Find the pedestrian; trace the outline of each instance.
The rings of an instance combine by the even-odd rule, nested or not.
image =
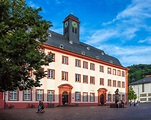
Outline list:
[[[134,106],[136,106],[136,102],[134,100]]]
[[[130,106],[132,106],[132,101],[130,101]]]
[[[41,113],[45,112],[44,109],[44,105],[42,101],[39,101],[37,113],[41,112]]]
[[[136,104],[137,108],[139,105],[139,101],[137,101]]]
[[[124,108],[124,103],[121,99],[121,107]]]

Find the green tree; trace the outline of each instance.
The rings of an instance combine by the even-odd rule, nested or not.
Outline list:
[[[21,90],[29,88],[34,87],[40,86],[40,79],[42,78],[46,75],[42,68],[43,65],[48,65],[52,60],[53,55],[51,54],[47,55],[44,53],[44,49],[41,45],[46,41],[48,37],[48,32],[47,34],[48,28],[52,26],[51,22],[44,20],[41,19],[43,18],[39,15],[39,11],[41,11],[41,8],[35,9],[26,5],[25,0],[0,0],[0,91],[14,90],[19,88]],[[35,77],[31,77],[30,72],[32,71]]]
[[[131,100],[136,100],[137,96],[134,91],[132,87],[130,86],[129,85],[128,92],[128,99]]]
[[[130,68],[129,73],[129,83],[139,80],[145,77],[147,76],[145,75],[151,75],[151,64],[137,64],[139,65],[134,65],[127,67]]]

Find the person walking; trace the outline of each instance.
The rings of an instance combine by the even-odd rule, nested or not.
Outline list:
[[[44,109],[44,105],[42,101],[39,101],[37,113],[41,112],[41,113],[45,112]]]

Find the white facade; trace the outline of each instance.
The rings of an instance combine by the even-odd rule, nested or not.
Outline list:
[[[116,89],[119,89],[119,93],[120,93],[119,99],[120,99],[126,102],[127,100],[127,93],[128,88],[127,81],[128,81],[127,76],[127,69],[110,64],[105,64],[93,59],[90,59],[82,55],[70,54],[66,54],[66,52],[58,52],[58,50],[65,51],[58,48],[58,49],[53,50],[53,47],[50,47],[50,49],[45,49],[46,54],[47,53],[52,52],[55,56],[55,61],[50,63],[49,66],[43,66],[44,70],[48,72],[49,69],[54,71],[54,77],[48,79],[48,75],[42,79],[41,80],[42,87],[32,88],[30,94],[31,96],[29,100],[25,100],[24,95],[25,91],[17,91],[16,94],[17,98],[13,100],[8,96],[11,96],[10,92],[7,92],[6,103],[15,105],[16,108],[19,102],[20,103],[19,107],[23,107],[28,105],[32,103],[33,104],[37,104],[39,100],[43,101],[46,104],[50,102],[48,98],[48,91],[54,91],[54,100],[50,101],[56,105],[60,105],[64,104],[62,102],[63,92],[67,91],[68,93],[68,103],[72,104],[76,104],[77,103],[80,105],[100,105],[100,95],[103,94],[105,98],[104,99],[104,103],[108,104],[109,103],[114,103],[115,101],[115,93]],[[62,90],[58,87],[62,85],[68,85],[72,86],[72,90],[69,91],[65,89]],[[66,80],[62,80],[62,71],[64,71],[68,73],[68,79]],[[68,58],[68,64],[63,64],[62,61],[62,57],[64,56]],[[88,77],[88,81],[87,83],[83,83],[83,75],[89,76]],[[76,82],[75,74],[79,74],[81,76],[80,81]],[[80,92],[80,99],[78,102],[76,99],[76,92]],[[87,69],[83,68],[83,61],[87,62],[88,63],[88,67]],[[75,60],[79,60],[80,62],[80,67],[76,66],[75,65]],[[95,82],[94,83],[90,83],[90,78],[91,76],[95,78]],[[37,97],[38,91],[39,90],[41,90],[42,97]],[[90,68],[90,64],[93,63],[95,67],[93,71]],[[100,85],[100,78],[104,78],[104,83]],[[103,72],[100,72],[100,66],[103,66]],[[108,69],[111,69],[111,74],[108,73]],[[113,81],[115,81],[117,85],[113,85]],[[102,89],[106,91],[100,92],[98,91]],[[95,95],[94,98],[90,97],[92,94]],[[109,85],[109,81],[110,79],[110,83]],[[90,99],[94,99],[93,101]],[[114,68],[114,73],[113,71]],[[120,71],[119,73],[117,72]]]
[[[50,102],[54,103],[55,106],[67,104],[74,105],[102,105],[108,103],[115,103],[115,92],[118,88],[119,92],[119,100],[128,101],[128,69],[122,66],[119,61],[115,58],[104,53],[104,51],[100,50],[89,45],[83,43],[79,41],[80,31],[79,33],[80,27],[80,22],[77,17],[76,17],[71,14],[67,16],[63,22],[64,26],[63,31],[64,29],[64,35],[61,35],[52,31],[48,31],[50,35],[47,41],[43,46],[46,54],[50,53],[50,52],[54,54],[54,62],[52,62],[47,66],[42,66],[47,73],[47,76],[40,80],[42,85],[43,86],[34,88],[24,91],[20,91],[18,90],[13,92],[9,91],[6,96],[6,104],[13,104],[14,106],[19,108],[28,107],[30,103],[37,105],[38,101],[43,101],[45,105]]]
[[[135,99],[141,102],[151,102],[151,83],[142,83],[144,84],[140,84],[132,85],[132,87],[134,91],[137,96],[137,99]]]

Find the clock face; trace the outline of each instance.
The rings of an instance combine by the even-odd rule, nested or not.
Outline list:
[[[69,26],[68,25],[68,21],[65,22],[65,27]]]
[[[72,26],[75,28],[77,28],[77,23],[73,21],[72,22]]]

